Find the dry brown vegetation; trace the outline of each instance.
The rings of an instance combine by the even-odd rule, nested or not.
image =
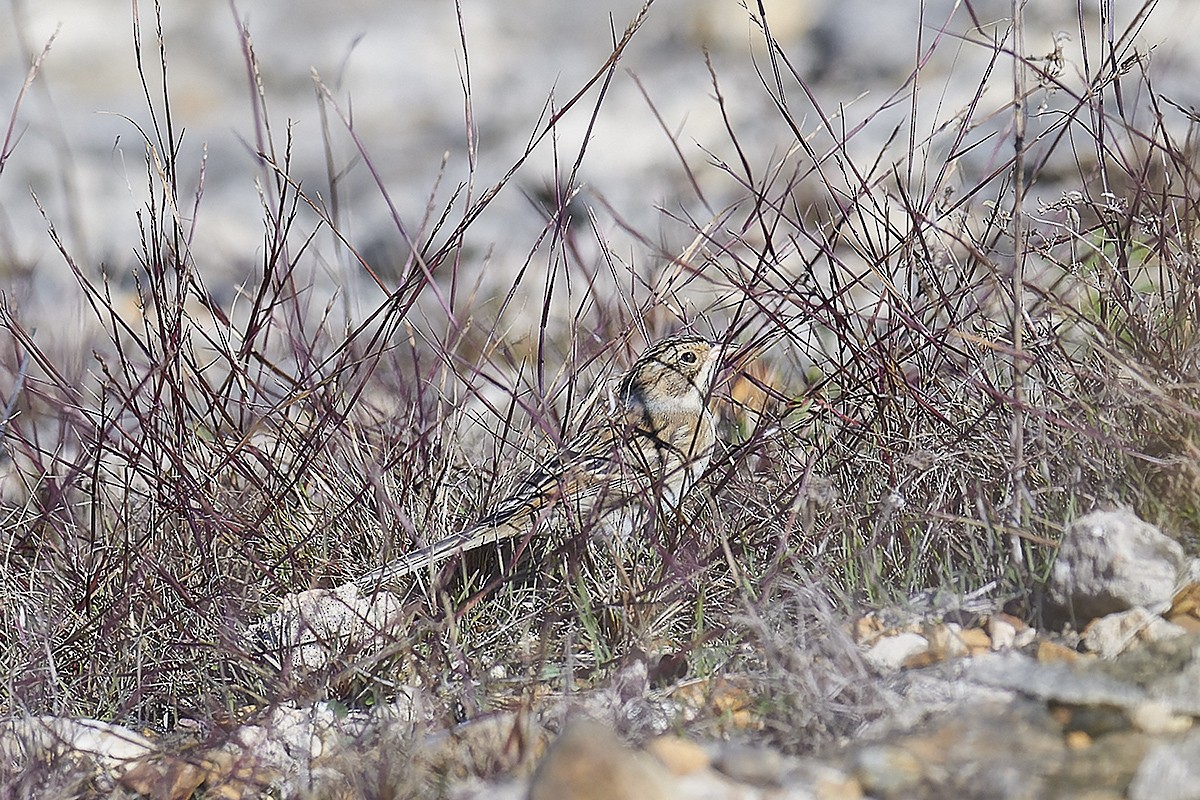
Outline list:
[[[0,381],[5,459],[0,616],[4,712],[80,715],[170,730],[181,717],[209,721],[215,739],[234,710],[329,696],[351,707],[384,703],[405,684],[431,688],[441,723],[600,683],[636,652],[693,677],[741,675],[762,699],[763,734],[793,750],[811,749],[854,730],[877,703],[843,623],[861,605],[904,603],[930,589],[952,598],[976,592],[1036,618],[1038,592],[1064,521],[1097,505],[1124,501],[1195,548],[1198,530],[1200,310],[1195,116],[1152,91],[1153,63],[1132,41],[1149,2],[1114,28],[1079,19],[1090,54],[1062,70],[1029,54],[1010,21],[966,27],[961,34],[992,55],[974,102],[931,131],[904,126],[869,160],[852,154],[853,122],[814,104],[783,48],[767,48],[761,90],[777,100],[777,126],[792,133],[786,153],[745,153],[733,124],[707,168],[723,175],[732,203],[714,208],[701,191],[672,224],[691,228],[693,243],[683,252],[658,252],[649,234],[635,264],[608,251],[580,207],[589,197],[570,169],[547,196],[545,236],[505,286],[476,284],[472,222],[496,193],[515,191],[520,161],[493,187],[467,186],[423,221],[394,220],[399,259],[385,270],[372,267],[326,205],[336,188],[296,184],[289,171],[289,134],[259,106],[265,257],[235,302],[217,303],[190,240],[176,149],[168,86],[149,93],[146,176],[151,191],[133,283],[61,248],[96,319],[90,358],[63,352],[29,324],[11,293],[0,310]],[[515,480],[531,451],[578,425],[582,401],[646,342],[684,327],[761,349],[761,355],[722,388],[723,447],[683,517],[651,520],[624,544],[561,524],[538,532],[534,569],[486,584],[458,582],[445,594],[407,586],[405,621],[388,649],[303,679],[273,671],[244,632],[287,593],[344,582],[406,549],[456,530]],[[307,282],[313,237],[334,238],[379,302],[361,312],[314,300]],[[531,146],[548,147],[563,115],[597,115],[636,20],[592,82],[533,130]],[[517,295],[543,298],[534,325],[514,326],[509,303]],[[923,101],[918,68],[881,108]],[[142,33],[145,70],[168,59],[170,45]],[[352,131],[328,93],[329,127],[339,136]],[[359,144],[358,169],[373,170],[369,147]],[[439,328],[413,310],[440,306]],[[1,156],[21,158],[11,130]],[[40,791],[26,774],[17,794]]]

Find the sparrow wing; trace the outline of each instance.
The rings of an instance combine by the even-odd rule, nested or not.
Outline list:
[[[431,567],[451,557],[527,532],[542,512],[556,502],[564,500],[574,503],[590,502],[603,491],[620,467],[614,465],[614,453],[619,444],[616,428],[606,424],[590,430],[530,472],[508,496],[465,530],[407,554],[359,578],[355,583],[364,589],[384,584]]]

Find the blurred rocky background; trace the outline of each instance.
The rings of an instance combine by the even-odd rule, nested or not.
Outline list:
[[[289,173],[305,192],[336,210],[339,228],[384,280],[408,252],[383,192],[411,235],[432,207],[434,220],[469,174],[469,145],[477,149],[474,197],[516,163],[540,120],[562,106],[604,65],[614,43],[642,7],[636,0],[583,3],[463,0],[460,20],[450,2],[361,0],[346,3],[198,0],[161,9],[173,134],[180,145],[181,197],[204,191],[198,210],[179,209],[193,228],[192,250],[212,294],[225,305],[264,256],[261,186],[253,83],[244,47],[254,48],[270,131],[279,149],[290,145]],[[795,135],[772,109],[773,70],[795,70],[812,92],[798,114],[820,153],[820,118],[831,118],[837,131],[852,131],[846,151],[873,160],[906,119],[926,133],[960,112],[975,93],[992,48],[978,44],[1005,30],[1008,1],[771,0],[764,3],[768,24],[790,63],[771,63],[757,31],[758,4],[724,0],[658,0],[620,62],[595,117],[596,87],[537,148],[511,185],[472,227],[464,244],[464,264],[503,282],[531,257],[559,180],[571,173],[586,138],[572,209],[583,222],[594,213],[600,240],[621,260],[641,261],[678,250],[695,234],[670,219],[687,213],[705,219],[698,189],[715,209],[743,192],[710,164],[736,161],[704,55],[710,57],[729,121],[759,171],[795,145]],[[154,136],[150,104],[164,121],[154,7],[122,0],[10,0],[0,38],[0,119],[14,106],[31,62],[50,47],[13,123],[9,157],[0,176],[0,259],[5,287],[36,307],[56,309],[74,282],[46,231],[52,223],[78,264],[120,276],[135,264],[148,185],[144,133]],[[1138,50],[1154,58],[1158,91],[1186,108],[1199,103],[1200,7],[1188,0],[1163,0],[1137,29]],[[1074,3],[1033,3],[1025,12],[1028,55],[1062,53],[1064,81],[1078,72],[1085,47],[1097,58],[1098,41],[1083,42]],[[327,232],[311,243],[324,265],[311,279],[320,288],[369,283]],[[937,41],[916,109],[902,90],[890,107],[879,106],[905,84],[919,57]],[[957,162],[976,179],[997,156],[984,145]],[[356,144],[330,104],[319,101],[318,78],[352,124]],[[139,15],[146,86],[138,75],[133,16]],[[1083,13],[1093,31],[1105,3],[1086,3]],[[1006,63],[992,82],[997,92],[1011,91]],[[1119,30],[1141,7],[1115,9]],[[472,137],[467,134],[467,79]]]

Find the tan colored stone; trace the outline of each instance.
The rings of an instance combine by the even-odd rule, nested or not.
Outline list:
[[[237,755],[225,750],[211,751],[202,762],[205,770],[205,797],[212,797],[221,800],[242,800],[246,798],[259,796],[280,779],[279,773],[272,768],[256,763],[255,760],[244,755]]]
[[[1189,633],[1200,631],[1200,583],[1193,582],[1186,585],[1174,595],[1171,606],[1165,617],[1169,622],[1178,626]]]
[[[960,635],[962,640],[972,655],[990,651],[992,647],[992,640],[986,631],[980,628],[969,628],[962,631]]]
[[[1055,663],[1059,662],[1072,663],[1078,661],[1081,656],[1078,652],[1058,643],[1050,641],[1039,641],[1035,658],[1042,663]]]
[[[120,776],[119,781],[123,786],[141,795],[172,800],[184,800],[191,797],[208,777],[207,771],[199,764],[177,756],[143,760]]]
[[[861,800],[864,796],[863,788],[856,778],[844,776],[833,778],[818,778],[813,787],[813,792],[818,800]]]
[[[929,643],[929,653],[939,661],[957,658],[967,655],[968,649],[962,638],[962,628],[956,624],[937,624],[926,626],[924,633]]]
[[[875,614],[869,614],[854,620],[852,634],[855,641],[860,644],[869,644],[873,642],[883,634],[884,630],[882,623]]]
[[[747,681],[729,677],[718,677],[712,679],[695,681],[680,685],[672,693],[672,698],[682,706],[696,713],[700,717],[718,722],[723,729],[740,731],[761,729],[763,724],[761,717],[755,709],[755,697],[751,692]]]
[[[902,668],[906,670],[925,668],[941,662],[945,658],[939,653],[932,650],[928,650],[924,652],[915,654],[905,659],[902,664]]]
[[[650,740],[645,746],[645,750],[656,758],[673,774],[679,776],[690,774],[708,768],[712,761],[707,751],[696,743],[678,736],[664,735]]]
[[[1185,615],[1200,618],[1200,583],[1193,582],[1186,585],[1174,594],[1170,608],[1167,616]]]
[[[1200,632],[1200,617],[1189,615],[1176,615],[1167,616],[1167,621],[1180,627],[1188,633],[1193,633]]]
[[[1080,730],[1075,730],[1067,733],[1065,737],[1065,743],[1070,750],[1080,750],[1085,749],[1091,746],[1093,742],[1092,737],[1084,731]]]
[[[570,724],[553,744],[533,774],[529,791],[529,800],[629,800],[634,797],[649,800],[669,800],[675,796],[671,776],[663,765],[648,755],[630,749],[608,728],[594,721],[582,720]]]
[[[204,796],[226,800],[239,800],[260,795],[281,778],[277,771],[256,763],[246,756],[237,756],[226,750],[210,750],[191,754],[164,754],[142,760],[118,778],[121,785],[142,795],[171,800],[185,800],[192,797],[201,786],[205,787]]]

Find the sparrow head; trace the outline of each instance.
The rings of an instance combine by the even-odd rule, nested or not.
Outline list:
[[[705,410],[723,354],[722,346],[697,336],[683,335],[662,340],[652,345],[642,353],[622,381],[620,395],[627,408],[638,409],[651,414],[688,412],[701,413]]]

